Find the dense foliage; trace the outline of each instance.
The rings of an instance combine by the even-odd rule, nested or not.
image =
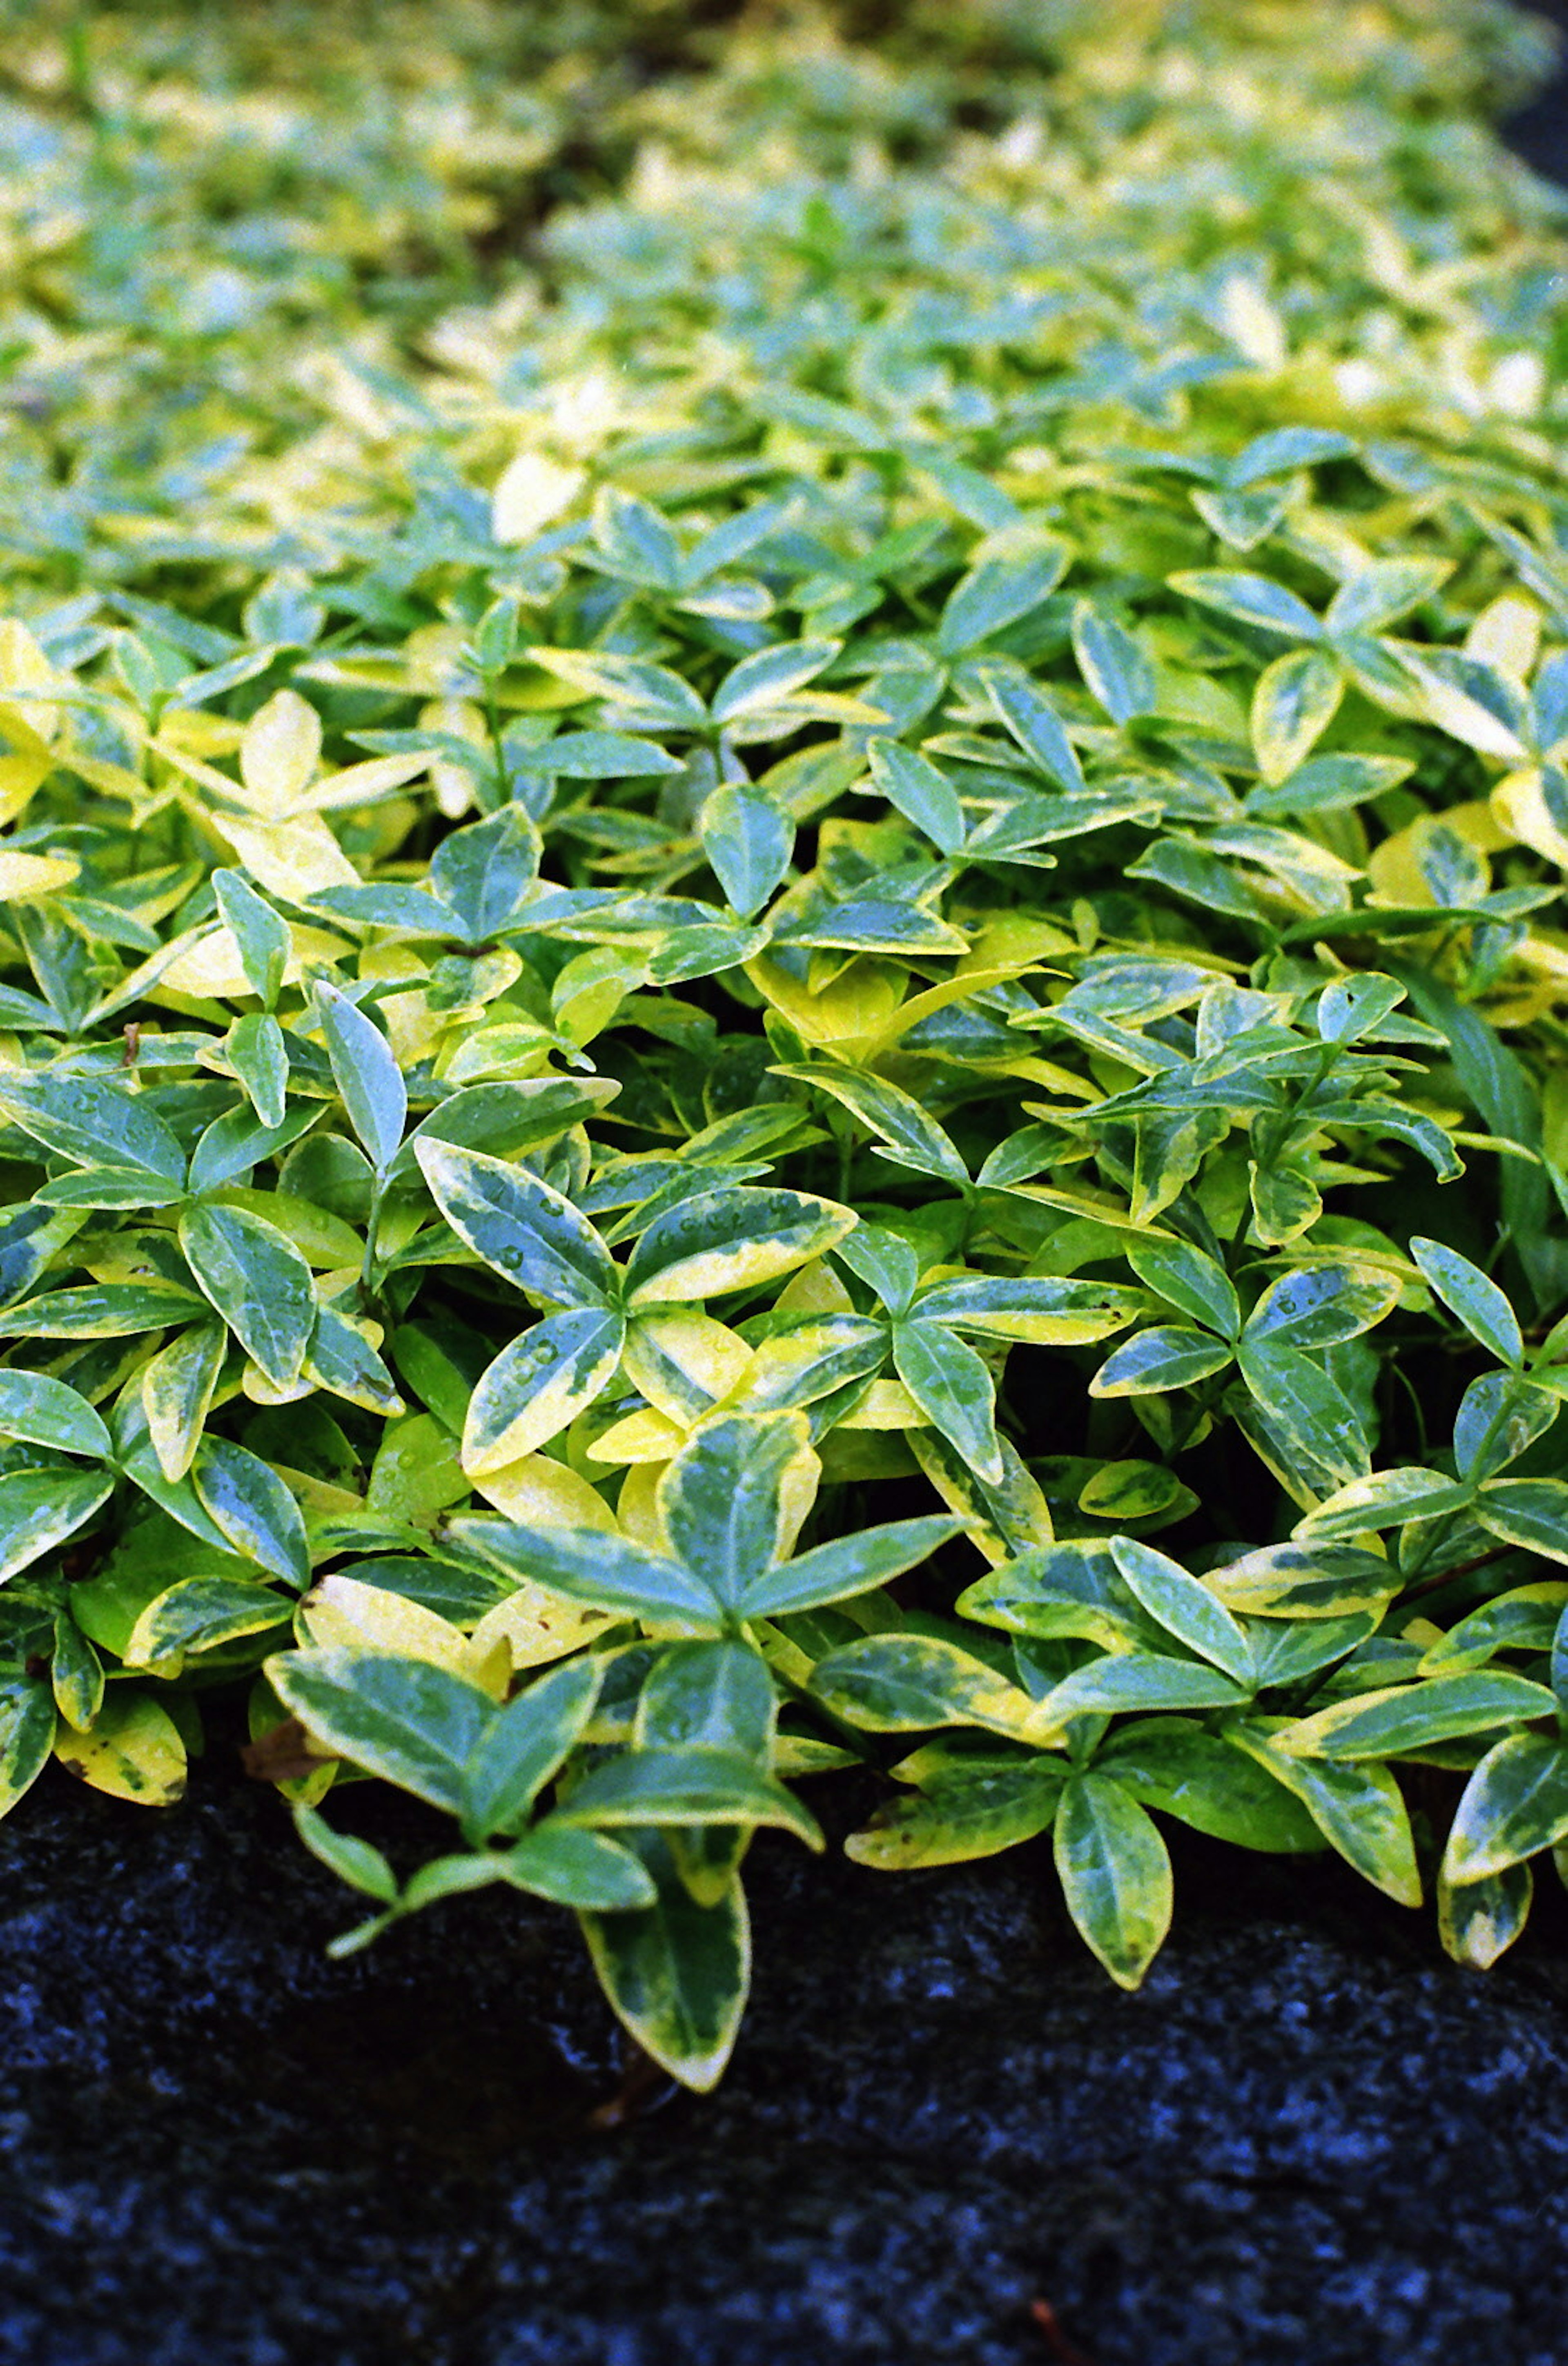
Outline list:
[[[699,2087],[723,2067],[748,1985],[741,1860],[759,1824],[821,1841],[799,1780],[855,1765],[888,1778],[852,1854],[889,1869],[986,1854],[1050,1831],[1070,1914],[1116,1981],[1141,1979],[1172,1911],[1161,1814],[1261,1851],[1331,1850],[1405,1904],[1434,1885],[1443,1944],[1485,1965],[1524,1925],[1535,1859],[1568,1836],[1568,295],[1562,208],[1480,125],[1541,62],[1524,22],[1474,0],[1379,0],[1324,19],[1287,0],[1089,11],[1017,5],[702,22],[650,6],[541,11],[431,10],[12,13],[5,145],[6,622],[0,624],[0,1778],[9,1805],[54,1755],[106,1792],[166,1804],[225,1699],[247,1699],[254,1762],[371,1912],[345,1944],[451,1891],[501,1881],[576,1908],[612,2004],[658,2060]],[[348,1782],[368,1773],[450,1812],[460,1838],[408,1880],[353,1830]]]

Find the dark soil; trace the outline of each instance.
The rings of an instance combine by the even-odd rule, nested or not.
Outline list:
[[[1568,0],[1527,0],[1530,14],[1545,18],[1557,28],[1560,46],[1560,70],[1552,81],[1536,96],[1529,106],[1503,126],[1504,138],[1538,173],[1560,182],[1568,183]]]
[[[1568,2357],[1568,1920],[1559,1898],[1516,1958],[1485,1979],[1446,1964],[1426,1920],[1385,1906],[1330,1864],[1240,1859],[1202,1843],[1179,1847],[1177,1934],[1138,1997],[1114,1991],[1064,1924],[1046,1857],[1032,1850],[958,1872],[888,1877],[760,1842],[751,1863],[760,1970],[732,2073],[713,2099],[662,2098],[608,2129],[592,2120],[625,2086],[623,2052],[567,1916],[491,1893],[449,1904],[337,1966],[321,1952],[354,1903],[296,1844],[276,1797],[209,1761],[182,1808],[154,1815],[89,1796],[52,1771],[0,1831],[6,2080],[0,2094],[0,2360],[64,2366],[1561,2366]],[[359,1792],[333,1810],[395,1846],[436,1840],[421,1809]]]

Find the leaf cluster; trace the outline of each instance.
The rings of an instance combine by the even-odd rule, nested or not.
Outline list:
[[[1524,1927],[1536,1865],[1568,1844],[1568,588],[1562,208],[1495,146],[1477,115],[1540,62],[1518,19],[1470,0],[1381,0],[1330,42],[1299,8],[1027,12],[930,9],[883,38],[859,12],[745,21],[709,41],[670,12],[468,10],[432,44],[427,11],[196,17],[35,13],[6,113],[9,544],[0,643],[0,1807],[55,1758],[105,1792],[165,1805],[230,1700],[313,1849],[369,1902],[345,1946],[457,1890],[501,1882],[576,1910],[611,2003],[654,2057],[697,2087],[723,2070],[750,1977],[743,1860],[761,1826],[820,1847],[816,1779],[857,1765],[882,1786],[851,1854],[888,1869],[974,1858],[1049,1833],[1069,1914],[1114,1980],[1141,1980],[1171,1919],[1165,1819],[1261,1852],[1331,1851],[1483,1966]],[[335,1813],[364,1778],[399,1785],[455,1820],[454,1849],[404,1879]]]

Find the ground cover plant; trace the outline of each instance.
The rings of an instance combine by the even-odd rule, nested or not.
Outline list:
[[[557,17],[547,53],[528,12],[430,12],[17,13],[5,75],[5,621],[0,623],[0,1797],[15,1803],[52,1755],[92,1786],[159,1807],[234,1698],[305,1842],[366,1899],[345,1947],[457,1890],[506,1883],[575,1910],[614,2009],[675,2077],[711,2085],[733,2045],[750,1969],[742,1861],[761,1825],[820,1847],[818,1778],[874,1769],[879,1798],[850,1852],[892,1872],[1051,1839],[1070,1916],[1116,1982],[1137,1985],[1171,1920],[1166,1816],[1247,1849],[1335,1852],[1482,1966],[1518,1935],[1540,1863],[1568,1867],[1568,495],[1563,208],[1483,129],[1544,55],[1526,21],[1473,0],[1310,13],[1266,3],[1077,13],[1065,7],[682,17],[653,7]],[[399,1785],[453,1818],[451,1848],[408,1875],[354,1831],[355,1782]]]

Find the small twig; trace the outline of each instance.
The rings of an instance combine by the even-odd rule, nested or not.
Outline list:
[[[1053,2358],[1062,2366],[1093,2366],[1093,2361],[1067,2338],[1051,2304],[1043,2297],[1037,2297],[1030,2303],[1030,2316],[1044,2337]]]
[[[587,2114],[586,2124],[596,2131],[613,2131],[644,2116],[670,2099],[674,2084],[655,2059],[640,2047],[636,2047],[617,2092]]]
[[[1412,1601],[1489,1565],[1518,1549],[1507,1544],[1500,1544],[1453,1567],[1434,1572],[1419,1580],[1402,1591],[1398,1598],[1401,1605]]]

